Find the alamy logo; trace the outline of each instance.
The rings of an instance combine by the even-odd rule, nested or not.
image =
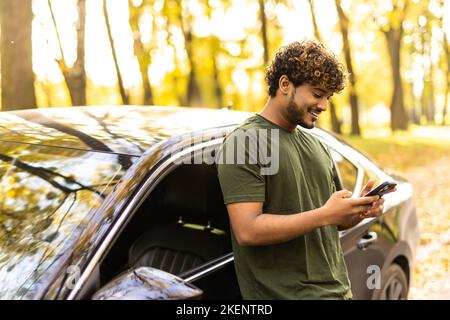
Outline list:
[[[191,153],[187,157],[181,158],[175,161],[176,164],[215,164],[251,164],[260,166],[260,175],[273,175],[277,173],[279,169],[279,129],[250,129],[246,130],[242,129],[236,129],[226,138],[226,142],[215,157],[214,150],[206,148],[202,149],[197,149]],[[179,144],[174,150],[178,152],[189,149],[199,143],[215,139],[210,137],[206,141],[201,137],[192,137],[188,139],[182,137]],[[221,136],[215,137],[220,138]]]
[[[277,173],[279,168],[279,129],[273,129],[269,130],[265,129],[258,129],[260,130],[250,129],[246,130],[238,129],[232,135],[227,138],[226,145],[218,155],[216,161],[220,164],[258,164],[260,167],[260,171],[261,175],[273,175]]]
[[[367,286],[368,289],[372,290],[381,288],[381,270],[379,266],[375,265],[369,265],[367,268],[367,272],[370,276],[368,278],[366,282]]]

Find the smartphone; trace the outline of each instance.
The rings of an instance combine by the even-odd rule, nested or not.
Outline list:
[[[394,188],[395,188],[397,184],[395,182],[385,181],[376,187],[364,196],[373,196],[378,195],[381,197],[385,194],[389,192]]]

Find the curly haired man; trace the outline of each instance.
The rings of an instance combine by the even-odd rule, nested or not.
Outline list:
[[[343,66],[322,44],[312,41],[290,43],[278,51],[266,73],[269,97],[262,111],[249,118],[226,138],[218,157],[222,159],[227,153],[227,161],[218,161],[218,175],[230,220],[236,273],[243,299],[352,299],[352,293],[340,243],[338,230],[350,228],[364,219],[381,215],[384,201],[377,196],[369,197],[351,197],[351,192],[346,190],[337,191],[333,181],[333,163],[328,151],[317,138],[296,126],[312,129],[321,113],[327,110],[328,100],[334,93],[339,93],[344,89],[346,76]],[[277,172],[270,174],[262,174],[262,169],[267,163],[262,155],[267,154],[267,148],[277,151],[276,158],[279,163]],[[229,161],[228,153],[242,148],[245,158],[231,157],[234,161]],[[361,194],[368,193],[375,182],[370,180]],[[246,138],[235,148],[238,137],[243,131]],[[267,139],[268,143],[261,143],[261,137],[268,138],[269,134],[277,139]],[[251,144],[259,146],[257,152],[251,148]]]

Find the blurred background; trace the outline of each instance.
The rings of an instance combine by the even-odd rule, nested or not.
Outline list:
[[[345,91],[330,102],[329,110],[320,120],[320,126],[333,131],[366,153],[383,166],[393,169],[413,182],[420,223],[421,239],[414,282],[410,294],[411,299],[450,298],[450,178],[450,106],[450,1],[440,0],[149,0],[0,0],[0,73],[1,111],[33,108],[87,105],[167,105],[259,111],[267,99],[264,77],[265,69],[279,46],[307,38],[317,38],[341,58],[350,73],[349,84]]]

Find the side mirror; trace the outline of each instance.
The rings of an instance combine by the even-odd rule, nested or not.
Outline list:
[[[94,294],[92,300],[172,300],[199,299],[203,293],[202,290],[186,282],[182,279],[174,275],[155,268],[147,267],[139,267],[139,268],[131,270],[119,276],[110,282]]]

